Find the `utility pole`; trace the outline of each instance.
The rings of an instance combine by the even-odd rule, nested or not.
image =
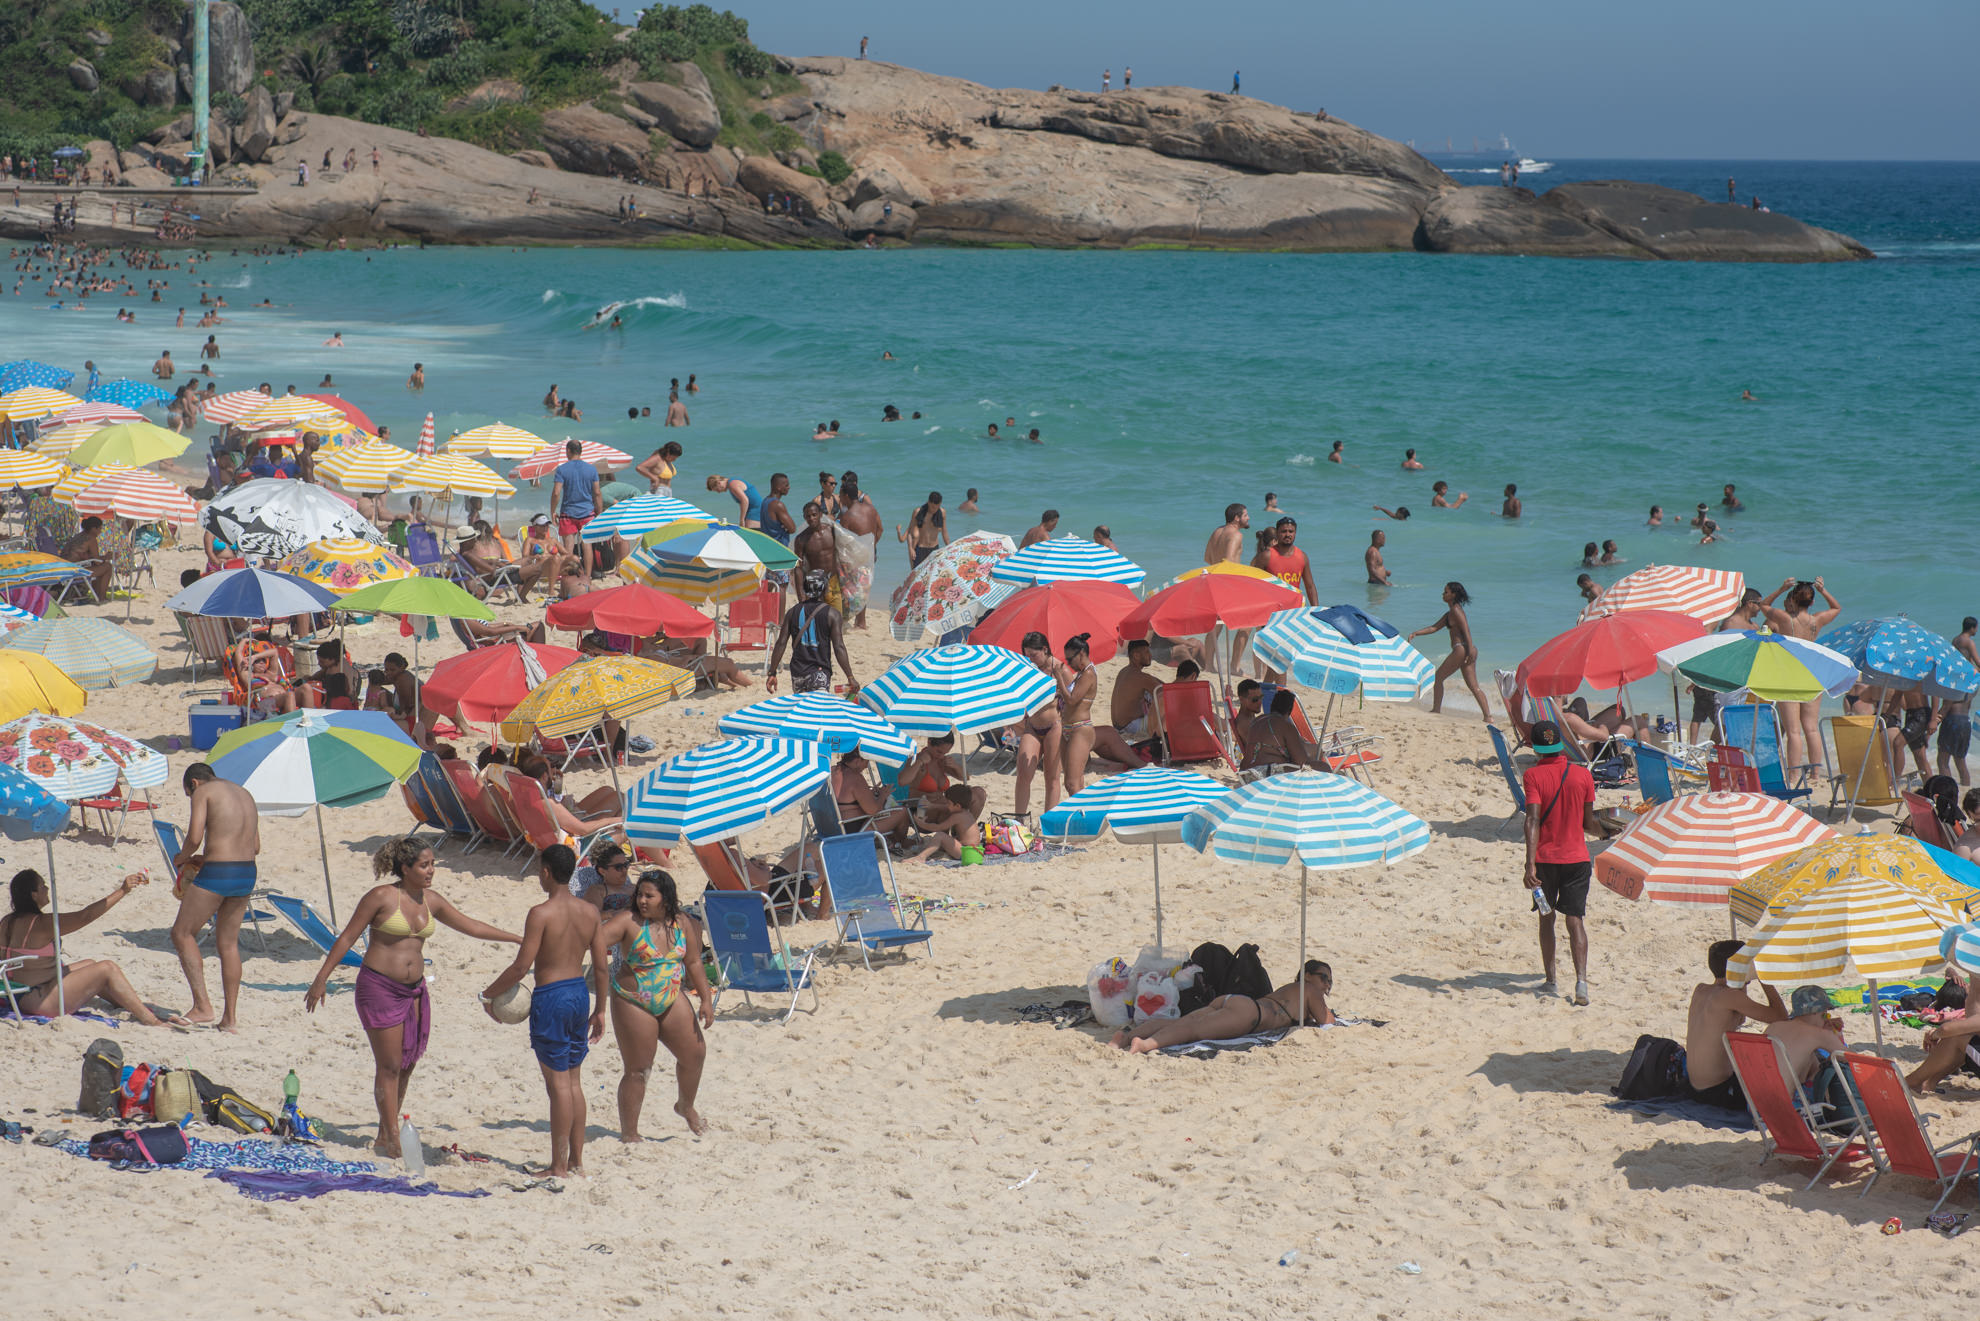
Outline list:
[[[209,90],[209,0],[192,0],[194,49],[193,80],[193,145],[191,171],[196,180],[203,174],[208,152],[208,124],[210,111]]]

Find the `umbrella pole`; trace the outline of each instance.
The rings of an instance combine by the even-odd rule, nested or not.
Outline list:
[[[1881,1006],[1878,997],[1877,982],[1876,978],[1869,978],[1868,983],[1873,1020],[1873,1029],[1875,1036],[1876,1048],[1879,1055],[1884,1054],[1884,1040],[1882,1030]]]
[[[60,908],[53,857],[52,835],[44,839],[47,854],[48,878],[51,895],[51,921],[54,933],[53,938],[56,983],[58,990],[58,1019],[67,1017],[64,965],[62,960]]]
[[[327,905],[329,910],[331,930],[336,930],[338,926],[327,852],[327,843],[324,830],[321,803],[315,805],[315,814],[319,837],[320,854],[324,872]]]
[[[1305,1021],[1304,972],[1307,956],[1308,869],[1302,857],[1301,864],[1300,948],[1299,960],[1295,980],[1300,988],[1298,1026],[1303,1026]]]
[[[1151,842],[1151,857],[1153,865],[1155,912],[1155,935],[1156,952],[1159,958],[1163,950],[1163,921],[1160,885],[1159,844]]]

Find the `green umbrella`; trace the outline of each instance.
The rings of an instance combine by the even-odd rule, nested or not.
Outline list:
[[[639,539],[642,546],[653,550],[661,558],[677,561],[689,561],[706,568],[733,570],[746,569],[760,562],[767,571],[789,570],[798,564],[797,556],[787,547],[759,531],[730,524],[680,519],[646,533]]]
[[[438,578],[415,576],[371,584],[341,598],[335,609],[348,612],[491,620],[496,617],[486,605],[456,583]],[[415,676],[419,671],[420,631],[416,627],[413,631]],[[417,699],[413,723],[418,724],[420,713]]]

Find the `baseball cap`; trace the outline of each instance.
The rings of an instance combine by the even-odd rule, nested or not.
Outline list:
[[[1543,720],[1535,723],[1531,728],[1531,744],[1534,752],[1541,754],[1551,754],[1564,752],[1564,745],[1556,722]]]
[[[829,583],[829,576],[822,570],[809,570],[804,575],[802,582],[802,590],[807,597],[821,597],[826,593]]]
[[[1828,993],[1823,987],[1816,985],[1804,985],[1794,990],[1790,1003],[1790,1015],[1795,1018],[1829,1013],[1832,1007]]]

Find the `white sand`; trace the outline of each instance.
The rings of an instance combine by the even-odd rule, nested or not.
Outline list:
[[[1313,945],[1336,969],[1337,1007],[1390,1025],[1304,1032],[1274,1049],[1206,1061],[1120,1055],[1098,1033],[1017,1023],[1015,1007],[1079,996],[1088,967],[1152,938],[1148,851],[1107,842],[1052,864],[899,872],[904,889],[982,901],[990,908],[936,915],[933,961],[823,970],[820,1008],[781,1028],[725,996],[699,1103],[713,1130],[693,1141],[673,1114],[670,1056],[656,1065],[639,1148],[616,1141],[617,1052],[609,1032],[585,1067],[591,1177],[559,1195],[502,1188],[547,1157],[546,1102],[525,1031],[486,1019],[473,997],[514,952],[444,931],[431,943],[436,1028],[407,1102],[443,1187],[494,1189],[482,1201],[357,1195],[265,1206],[191,1173],[126,1174],[33,1146],[0,1145],[0,1196],[8,1210],[0,1289],[7,1317],[129,1316],[161,1307],[193,1316],[941,1315],[1508,1317],[1951,1314],[1972,1271],[1933,1234],[1877,1235],[1891,1214],[1917,1227],[1931,1199],[1903,1177],[1800,1191],[1810,1172],[1796,1161],[1758,1166],[1759,1137],[1608,1111],[1608,1091],[1639,1031],[1681,1036],[1685,999],[1724,914],[1631,905],[1598,888],[1591,903],[1593,1006],[1534,998],[1539,971],[1513,830],[1493,836],[1510,805],[1478,722],[1372,705],[1354,718],[1388,738],[1377,786],[1434,826],[1431,850],[1395,868],[1314,877]],[[0,1115],[88,1134],[107,1125],[71,1115],[83,1046],[107,1031],[135,1058],[193,1065],[272,1107],[292,1066],[335,1154],[362,1160],[373,1122],[371,1059],[343,972],[325,1009],[303,1013],[317,953],[281,929],[263,950],[249,933],[240,1035],[70,1023],[0,1027]],[[1217,864],[1174,846],[1162,868],[1170,944],[1258,942],[1276,981],[1290,978],[1296,954],[1297,875]],[[166,938],[175,904],[156,883],[66,945],[71,957],[115,958],[152,1003],[184,1009],[189,996]],[[517,930],[538,888],[487,848],[468,856],[444,847],[438,889],[468,912]],[[89,718],[154,741],[184,733],[187,690],[175,633],[158,681],[91,696]],[[55,844],[64,906],[79,907],[158,854],[142,822],[115,848],[93,830]],[[368,855],[409,819],[398,795],[327,815],[340,912],[369,884]],[[316,835],[309,818],[264,820],[265,883],[321,901]],[[635,724],[662,747],[631,770],[715,735],[715,717],[762,694],[699,696]],[[193,555],[165,552],[131,627],[154,641],[171,628],[159,605]],[[879,611],[853,649],[862,679],[899,653]],[[1935,1108],[1948,1138],[1980,1120],[1958,1083]],[[351,634],[360,663],[403,645],[390,623]],[[750,836],[758,851],[789,843],[794,816]],[[161,801],[183,823],[180,751]],[[12,845],[9,863],[41,866],[39,845]],[[495,1162],[472,1166],[439,1152],[456,1143]],[[1011,777],[994,776],[992,803],[1009,806]],[[702,885],[684,854],[685,898]]]

